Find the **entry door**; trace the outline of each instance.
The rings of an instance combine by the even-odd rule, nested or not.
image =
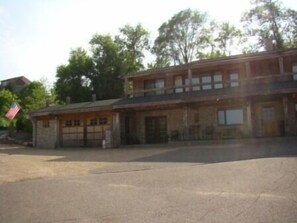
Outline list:
[[[275,109],[274,107],[263,107],[262,110],[262,136],[268,137],[279,136],[279,129],[278,122],[276,118]]]
[[[167,138],[167,121],[165,116],[162,116],[158,117],[146,117],[145,121],[146,135],[146,143],[166,143],[168,139]]]

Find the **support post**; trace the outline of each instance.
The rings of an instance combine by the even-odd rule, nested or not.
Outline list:
[[[250,79],[251,77],[251,73],[250,62],[245,62],[245,68],[247,79]]]
[[[289,134],[289,118],[288,114],[289,106],[289,101],[287,96],[285,96],[284,98],[283,96],[282,103],[283,101],[284,117],[284,130],[283,128],[284,132],[284,136],[288,136]]]
[[[31,117],[32,127],[33,131],[32,138],[32,146],[35,147],[37,146],[37,123],[36,119]]]
[[[245,134],[246,137],[250,137],[254,136],[253,128],[252,111],[252,101],[249,97],[246,101],[246,110],[247,126],[247,130]]]
[[[189,113],[188,115],[189,111],[187,110],[189,110],[188,106],[185,106],[183,109],[183,128],[184,136],[184,140],[189,140]]]
[[[278,58],[280,73],[281,75],[284,74],[284,70],[283,57],[279,56]]]
[[[114,113],[112,117],[112,140],[111,144],[112,147],[116,147],[120,146],[120,116],[119,112],[115,113]]]
[[[188,86],[190,93],[192,90],[192,71],[189,67],[188,72],[188,76],[189,84],[189,88]]]
[[[60,128],[59,123],[60,125],[58,117],[56,115],[55,120],[55,148],[59,148],[60,146],[60,136],[59,138],[60,132]]]

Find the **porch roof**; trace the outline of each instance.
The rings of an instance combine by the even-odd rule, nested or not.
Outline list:
[[[38,116],[55,115],[59,114],[76,113],[82,112],[99,111],[105,111],[112,110],[112,105],[116,102],[117,102],[122,99],[110,99],[108,100],[104,100],[88,102],[76,103],[61,105],[50,106],[41,108],[36,110],[29,113],[30,116],[34,117]]]
[[[297,93],[297,82],[278,82],[276,83],[270,83],[253,85],[249,85],[238,87],[196,91],[181,93],[150,96],[143,97],[125,98],[114,99],[70,104],[60,105],[45,107],[39,109],[31,112],[28,114],[32,117],[65,114],[99,111],[106,111],[143,108],[154,106],[164,106],[188,103],[201,102],[213,101],[227,99],[245,98],[252,96],[262,96]]]
[[[227,99],[243,98],[251,96],[264,96],[271,95],[284,94],[297,93],[297,82],[279,82],[277,83],[272,83],[252,85],[231,88],[227,88],[195,91],[182,93],[170,94],[159,95],[142,97],[138,97],[123,99],[118,101],[113,105],[113,109],[118,109],[133,108],[154,106],[163,105],[181,104],[185,103],[202,102],[218,100]]]

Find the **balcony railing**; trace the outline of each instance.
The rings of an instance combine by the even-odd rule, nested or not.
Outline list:
[[[262,76],[259,76],[247,78],[237,80],[209,82],[210,83],[188,84],[181,85],[175,86],[167,86],[162,88],[146,89],[139,90],[131,92],[130,92],[126,95],[129,97],[142,97],[147,95],[147,94],[151,95],[155,95],[172,94],[176,93],[176,89],[183,89],[183,92],[189,92],[193,91],[197,92],[202,91],[206,91],[206,90],[202,88],[206,86],[207,85],[211,85],[211,89],[208,89],[207,91],[212,91],[215,90],[225,88],[232,88],[248,86],[252,86],[256,84],[258,84],[282,82],[294,81],[293,77],[294,73],[285,73],[283,74],[278,74]],[[222,88],[215,87],[216,84],[222,84]],[[238,83],[238,86],[231,86],[232,83]],[[197,90],[197,88],[198,87],[201,90]],[[196,88],[194,91],[192,88]]]

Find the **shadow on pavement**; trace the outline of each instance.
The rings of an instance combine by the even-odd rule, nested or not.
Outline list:
[[[70,149],[60,149],[56,150],[52,149],[40,149],[24,147],[7,142],[7,145],[3,145],[3,141],[0,142],[0,153],[13,155],[14,154],[41,156],[53,156],[53,158],[48,161],[60,162],[58,161],[65,162],[69,161],[76,162],[180,162],[203,163],[212,163],[225,162],[263,158],[297,156],[297,138],[292,138],[259,139],[247,140],[226,141],[216,142],[208,142],[189,146],[181,145],[156,145],[127,147],[115,149],[82,148]]]

